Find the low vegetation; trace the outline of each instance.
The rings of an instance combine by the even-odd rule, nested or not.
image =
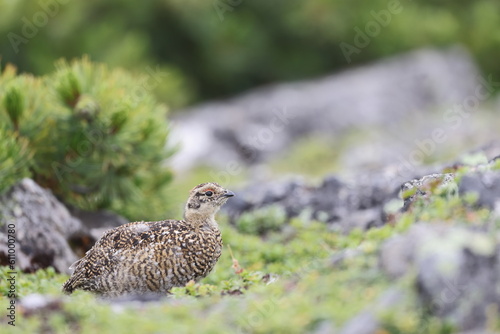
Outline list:
[[[63,296],[59,289],[68,276],[56,273],[51,269],[41,270],[33,274],[20,274],[18,284],[19,297],[24,297],[34,293],[47,295],[54,299],[52,306],[28,312],[21,309],[17,329],[25,333],[45,331],[60,333],[72,331],[80,333],[153,332],[256,333],[305,333],[323,329],[328,332],[341,327],[362,311],[372,309],[383,293],[396,286],[408,292],[408,296],[415,296],[414,275],[395,282],[390,280],[379,267],[378,253],[383,242],[393,236],[403,233],[416,222],[437,223],[466,226],[487,224],[496,219],[496,229],[500,228],[500,222],[488,209],[475,207],[475,194],[459,197],[456,191],[456,184],[452,182],[446,187],[431,184],[429,190],[432,195],[417,200],[408,212],[396,212],[385,226],[364,231],[356,229],[346,235],[335,232],[325,223],[298,218],[283,223],[278,209],[274,208],[245,217],[236,225],[229,224],[225,216],[219,217],[225,243],[223,254],[213,273],[200,282],[173,289],[171,294],[161,301],[112,303],[97,298],[90,293],[79,291],[71,296]],[[451,333],[455,330],[451,324],[430,315],[423,310],[415,297],[406,299],[375,313],[380,322],[380,333]],[[250,230],[247,225],[254,221],[257,225],[265,219],[265,214],[274,223],[270,226],[262,225]],[[500,330],[500,320],[492,319],[490,330]],[[7,285],[2,281],[0,288],[0,295],[7,296]],[[465,167],[458,171],[456,181],[470,168]]]

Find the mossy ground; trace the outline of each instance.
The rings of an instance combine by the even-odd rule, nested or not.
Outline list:
[[[144,304],[126,304],[114,305],[98,299],[89,293],[79,291],[68,297],[61,294],[60,288],[67,276],[55,273],[52,269],[40,270],[33,274],[18,274],[17,289],[20,298],[35,292],[62,298],[61,309],[41,312],[28,317],[19,311],[16,329],[25,332],[36,332],[46,327],[57,333],[73,331],[84,333],[98,332],[164,332],[225,332],[301,332],[312,330],[325,321],[339,326],[374,300],[388,287],[389,282],[377,269],[376,247],[374,241],[389,236],[393,227],[388,226],[365,235],[357,231],[348,236],[331,233],[323,223],[294,219],[286,228],[286,233],[270,232],[264,237],[242,233],[225,222],[221,222],[225,246],[223,254],[214,272],[201,282],[173,290],[171,295],[163,301]],[[359,246],[366,255],[349,261],[332,270],[331,257],[345,249]],[[3,282],[0,290],[6,301],[8,287]],[[1,277],[6,275],[5,269]]]
[[[211,274],[201,282],[173,289],[171,294],[161,301],[116,303],[102,300],[87,292],[79,291],[68,297],[61,293],[61,286],[68,276],[56,273],[50,268],[31,274],[19,273],[16,286],[20,298],[36,293],[51,296],[59,301],[52,306],[29,313],[18,306],[15,328],[9,326],[9,330],[18,333],[166,333],[305,333],[323,329],[328,332],[340,328],[362,311],[373,309],[380,322],[379,333],[452,333],[456,331],[451,324],[427,314],[417,300],[414,276],[410,275],[398,281],[391,281],[380,268],[378,255],[381,246],[386,239],[405,232],[414,222],[443,223],[466,226],[489,223],[496,229],[500,228],[500,221],[489,210],[474,207],[475,195],[457,197],[455,184],[429,189],[433,195],[419,200],[407,213],[395,213],[385,226],[364,231],[356,229],[346,235],[335,231],[327,224],[299,217],[283,223],[274,209],[266,212],[277,224],[249,230],[247,222],[233,225],[222,214],[219,218],[225,244],[222,257]],[[376,309],[375,305],[386,292],[393,288],[404,289],[407,293],[406,299],[383,309]],[[0,282],[1,305],[8,305],[6,280]],[[489,326],[491,330],[500,330],[500,321],[493,316]],[[258,224],[265,212],[261,212],[254,217],[250,215],[244,219]],[[458,172],[458,180],[469,169],[465,168]],[[1,277],[6,277],[7,268],[3,267],[0,273]]]

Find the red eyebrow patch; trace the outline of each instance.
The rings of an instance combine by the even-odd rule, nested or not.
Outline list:
[[[204,192],[210,191],[214,192],[215,191],[211,188],[207,188],[209,189],[205,189]]]

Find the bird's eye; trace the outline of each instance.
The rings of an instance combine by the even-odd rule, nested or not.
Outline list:
[[[207,196],[212,196],[213,194],[213,192],[211,191],[206,191],[205,194]]]

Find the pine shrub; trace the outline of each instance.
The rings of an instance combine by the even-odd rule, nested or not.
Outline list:
[[[69,63],[63,60],[59,61],[54,72],[43,77],[35,77],[25,74],[17,75],[15,68],[7,65],[0,78],[0,144],[2,159],[2,171],[11,176],[0,182],[0,191],[7,188],[23,176],[31,176],[39,184],[50,189],[62,200],[68,204],[87,210],[112,209],[132,219],[161,217],[165,200],[164,196],[165,188],[171,179],[171,172],[162,164],[173,152],[167,148],[168,126],[166,106],[157,102],[145,83],[147,78],[137,78],[120,69],[109,69],[106,65],[93,63],[86,57]]]

